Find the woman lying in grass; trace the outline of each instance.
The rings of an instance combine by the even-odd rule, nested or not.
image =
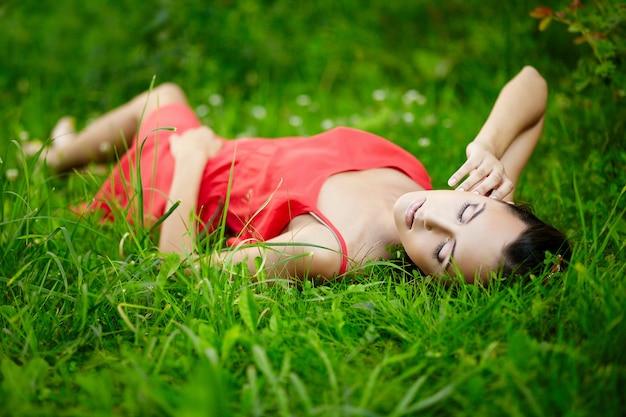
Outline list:
[[[160,218],[177,202],[181,202],[161,225],[159,247],[163,252],[193,253],[196,233],[200,230],[214,230],[223,220],[232,238],[227,242],[236,249],[219,254],[222,262],[246,262],[251,271],[255,271],[255,258],[262,257],[265,271],[272,276],[333,279],[370,260],[389,258],[388,248],[401,244],[412,261],[425,274],[441,277],[461,274],[467,282],[484,281],[493,272],[524,274],[541,271],[547,251],[569,259],[570,247],[564,235],[513,203],[516,183],[542,132],[547,92],[546,82],[534,68],[526,67],[503,88],[484,126],[467,148],[467,160],[448,181],[456,190],[433,190],[425,169],[415,157],[379,136],[348,128],[337,128],[309,138],[255,139],[224,140],[202,125],[188,105],[181,89],[172,84],[163,84],[104,115],[78,134],[72,133],[68,119],[62,119],[53,133],[64,141],[56,140],[46,153],[47,164],[60,172],[125,151],[127,145],[124,139],[137,136],[89,207],[103,210],[109,218],[119,214],[137,216],[133,179],[139,171],[143,189],[143,214],[150,222]]]

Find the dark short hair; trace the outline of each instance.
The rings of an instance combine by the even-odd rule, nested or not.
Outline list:
[[[566,235],[552,226],[544,222],[537,217],[529,205],[520,203],[511,204],[505,203],[514,215],[525,223],[527,227],[516,240],[504,247],[502,272],[502,276],[527,276],[531,274],[540,274],[546,267],[545,261],[547,252],[555,256],[562,256],[562,261],[569,262],[572,250]]]

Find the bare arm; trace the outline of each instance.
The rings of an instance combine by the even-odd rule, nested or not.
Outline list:
[[[466,148],[467,160],[452,176],[448,182],[450,186],[456,185],[464,176],[469,176],[456,188],[485,195],[492,191],[491,198],[512,200],[516,184],[539,139],[542,130],[547,96],[547,86],[545,81],[534,68],[527,66],[503,87],[488,118],[476,137]]]
[[[233,265],[244,262],[252,273],[260,272],[257,268],[257,259],[261,260],[260,270],[273,277],[332,278],[339,272],[342,260],[337,241],[329,229],[309,215],[300,215],[293,219],[284,233],[266,241],[255,245],[247,245],[214,255],[213,261],[227,265]],[[178,206],[163,223],[158,248],[163,252],[173,252],[185,255],[193,253],[195,240],[192,215],[194,214],[203,171],[206,164],[221,148],[222,142],[206,126],[188,131],[179,136],[171,136],[170,147],[175,160],[175,168],[166,211],[176,202],[181,202]]]
[[[189,254],[193,252],[195,237],[193,223],[193,217],[200,187],[203,170],[208,160],[218,152],[222,145],[220,140],[216,138],[210,128],[204,127],[188,130],[181,135],[173,135],[170,139],[170,148],[175,160],[173,179],[166,211],[170,209],[174,203],[180,201],[179,205],[163,223],[159,243],[159,249],[163,252],[171,252],[183,254]]]
[[[309,215],[301,215],[292,220],[288,229],[280,235],[267,241],[252,245],[247,245],[216,254],[213,260],[226,265],[234,265],[244,262],[253,275],[261,271],[269,276],[273,277],[309,279],[330,279],[338,275],[342,262],[342,258],[336,238],[328,228]],[[261,262],[258,268],[256,262]]]

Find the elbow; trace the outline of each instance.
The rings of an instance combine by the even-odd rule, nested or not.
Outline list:
[[[532,66],[524,66],[519,75],[523,79],[526,86],[526,90],[532,94],[533,100],[541,111],[541,115],[545,114],[548,92],[548,86],[546,81],[542,75]]]
[[[342,260],[343,255],[333,250],[325,248],[316,248],[311,248],[309,262],[304,268],[305,272],[304,277],[317,282],[327,282],[336,279],[341,270]]]
[[[539,92],[547,96],[548,86],[546,81],[542,75],[540,74],[538,70],[531,66],[527,65],[528,66],[524,66],[520,73],[525,78],[531,82],[534,88]]]
[[[537,69],[532,66],[528,65],[527,65],[522,68],[521,73],[528,77],[534,78],[541,81],[545,82],[544,78],[542,76]]]

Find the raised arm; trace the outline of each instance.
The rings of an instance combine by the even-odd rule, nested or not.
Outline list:
[[[163,252],[171,252],[183,254],[191,254],[194,249],[193,243],[195,239],[195,228],[190,226],[193,222],[193,217],[201,182],[202,174],[207,161],[221,150],[222,143],[209,128],[204,126],[188,130],[180,135],[173,135],[170,139],[170,149],[175,160],[173,179],[169,195],[169,202],[166,208],[166,213],[174,203],[181,202],[178,206],[163,223],[159,243],[159,249]]]
[[[540,137],[543,125],[547,95],[547,86],[545,81],[534,68],[527,66],[503,87],[488,118],[476,137],[466,148],[467,161],[453,174],[448,182],[449,186],[455,186],[466,176],[468,177],[457,186],[458,190],[470,191],[482,195],[488,195],[497,199],[513,200],[515,186]]]

